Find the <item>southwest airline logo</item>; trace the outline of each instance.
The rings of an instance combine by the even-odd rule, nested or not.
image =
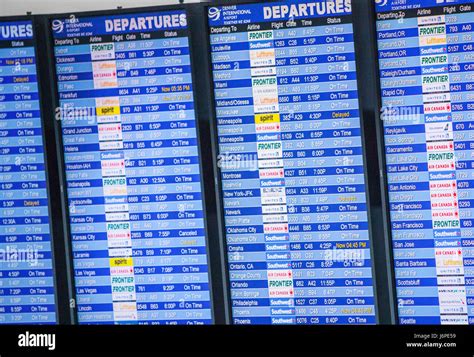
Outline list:
[[[208,14],[209,18],[213,21],[216,21],[220,19],[221,13],[220,9],[219,9],[215,7],[211,7],[210,9],[209,7]]]

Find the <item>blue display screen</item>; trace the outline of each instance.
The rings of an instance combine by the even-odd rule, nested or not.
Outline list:
[[[206,324],[212,322],[210,290],[202,186],[186,15],[183,10],[142,14],[56,19],[52,22],[63,141],[79,323],[124,324]]]
[[[381,85],[389,198],[399,319],[400,324],[474,324],[474,230],[473,225],[474,189],[474,27],[474,1],[443,0],[411,1],[377,0],[377,30]]]
[[[56,316],[48,194],[42,124],[40,109],[33,29],[32,21],[19,21],[15,22],[0,22],[0,323],[13,324],[56,324]]]
[[[370,324],[376,322],[369,234],[368,211],[360,113],[359,109],[351,2],[347,1],[291,1],[212,7],[208,11],[216,110],[221,177],[233,322],[237,324]]]

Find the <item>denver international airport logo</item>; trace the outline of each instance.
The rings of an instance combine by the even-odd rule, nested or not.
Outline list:
[[[221,10],[215,7],[210,7],[208,11],[208,16],[212,21],[216,21],[220,19],[221,14]]]
[[[375,3],[380,6],[386,6],[388,2],[388,0],[375,0]]]
[[[52,21],[52,30],[56,33],[61,33],[64,29],[64,22],[61,20],[57,19]]]

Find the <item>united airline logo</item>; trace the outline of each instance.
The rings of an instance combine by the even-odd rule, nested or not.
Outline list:
[[[52,21],[52,30],[57,33],[61,33],[64,29],[64,22],[60,20],[57,19]]]
[[[219,9],[215,7],[211,7],[210,9],[209,7],[208,13],[209,19],[213,20],[211,21],[216,21],[220,19],[221,13],[220,9]]]

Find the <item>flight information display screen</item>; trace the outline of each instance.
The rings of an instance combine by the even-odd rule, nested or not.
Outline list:
[[[186,15],[182,10],[165,12],[57,19],[51,21],[53,34],[60,107],[77,301],[79,322],[107,324],[206,324],[212,322],[205,225],[200,166]]]
[[[400,324],[474,324],[474,191],[474,1],[424,0],[402,1],[382,0],[376,2],[378,43],[387,171],[399,319]]]
[[[285,1],[214,7],[208,9],[219,153],[232,309],[234,324],[367,324],[376,322],[368,221],[368,214],[361,126],[358,98],[351,2],[346,1]]]
[[[0,323],[13,324],[56,324],[55,293],[53,271],[51,236],[43,132],[40,109],[33,28],[32,21],[18,21],[14,22],[0,22]]]

